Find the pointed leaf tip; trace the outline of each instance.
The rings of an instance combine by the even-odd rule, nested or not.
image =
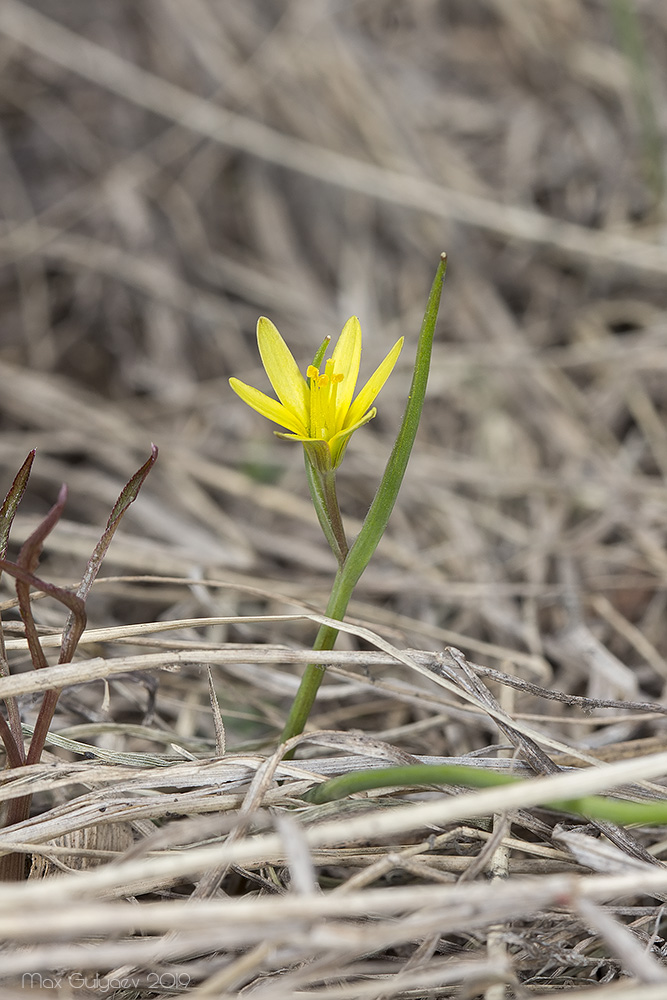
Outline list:
[[[10,531],[14,518],[27,486],[36,452],[33,448],[29,453],[16,475],[10,488],[0,508],[0,557],[4,557],[6,553]]]

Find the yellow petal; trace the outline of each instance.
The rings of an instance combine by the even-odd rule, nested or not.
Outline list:
[[[266,418],[292,431],[300,437],[309,435],[307,429],[290,408],[288,408],[259,390],[246,384],[235,378],[230,378],[229,382],[231,387],[242,400]]]
[[[371,405],[382,388],[394,367],[403,346],[403,338],[400,338],[363,387],[349,409],[343,425],[343,430],[356,424],[361,420],[365,412]]]
[[[359,319],[354,315],[345,324],[333,352],[334,371],[343,375],[343,379],[338,388],[336,402],[337,422],[336,431],[340,430],[352,400],[358,376],[361,355],[362,337]]]
[[[334,469],[338,467],[342,459],[351,435],[359,428],[374,418],[377,412],[376,408],[372,408],[357,422],[337,434],[330,440],[329,444],[332,455],[332,465]]]
[[[281,402],[305,428],[308,423],[308,392],[305,380],[292,354],[274,324],[265,317],[260,317],[257,326],[257,340],[263,364],[270,381]]]

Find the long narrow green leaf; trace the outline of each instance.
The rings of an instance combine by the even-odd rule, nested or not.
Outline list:
[[[318,804],[334,801],[358,792],[390,787],[407,788],[440,785],[452,785],[473,788],[485,788],[514,784],[523,780],[515,776],[466,765],[436,765],[418,764],[360,771],[335,777],[318,785],[303,797],[308,801]],[[601,796],[590,795],[572,799],[554,800],[545,800],[544,806],[585,817],[589,819],[606,821],[622,825],[636,824],[643,825],[663,825],[667,823],[667,801],[651,802],[638,802]]]
[[[388,787],[418,787],[438,785],[460,785],[472,788],[485,788],[511,784],[521,781],[518,777],[472,766],[448,764],[435,765],[418,764],[363,770],[338,776],[319,784],[304,796],[308,801],[317,804],[333,801],[359,792]]]
[[[447,260],[443,252],[430,292],[420,332],[411,387],[400,429],[378,490],[358,536],[337,573],[325,614],[334,620],[342,620],[356,584],[371,558],[385,530],[405,473],[418,428],[427,386],[433,342]],[[282,735],[284,741],[303,732],[325,669],[322,665],[309,664],[305,670]],[[321,626],[315,641],[314,650],[332,649],[339,631],[330,626]]]
[[[426,393],[435,328],[439,309],[443,281],[446,273],[447,257],[443,252],[430,293],[419,337],[411,386],[402,422],[382,479],[359,534],[351,548],[340,576],[339,588],[350,596],[353,589],[370,560],[386,528],[403,480],[417,432]]]

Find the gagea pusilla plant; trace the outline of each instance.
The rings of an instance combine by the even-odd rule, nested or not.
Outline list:
[[[417,346],[411,386],[400,429],[374,499],[353,545],[348,545],[337,498],[335,476],[352,434],[375,416],[374,401],[392,371],[403,346],[403,337],[397,341],[355,397],[361,352],[361,327],[355,316],[347,321],[329,359],[325,359],[331,339],[327,337],[303,373],[276,327],[266,317],[259,320],[257,331],[258,348],[267,375],[278,400],[236,378],[229,379],[232,388],[246,404],[286,430],[275,434],[303,445],[307,478],[315,510],[325,536],[339,563],[326,611],[327,618],[342,621],[354,589],[382,537],[401,486],[416,435],[426,390],[432,347],[446,265],[446,254],[442,254],[429,297]],[[320,664],[307,666],[283,731],[283,741],[302,733],[325,670]],[[332,649],[339,630],[322,624],[313,647],[317,650]]]

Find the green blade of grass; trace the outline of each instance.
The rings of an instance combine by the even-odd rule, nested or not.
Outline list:
[[[519,783],[524,779],[476,767],[463,765],[435,765],[419,764],[360,771],[335,777],[318,785],[304,796],[307,801],[318,804],[334,801],[359,792],[389,787],[400,788],[410,788],[440,785],[452,785],[470,788],[487,788]],[[591,795],[571,799],[545,800],[544,806],[590,819],[610,822],[622,825],[667,825],[667,801],[648,803]]]

